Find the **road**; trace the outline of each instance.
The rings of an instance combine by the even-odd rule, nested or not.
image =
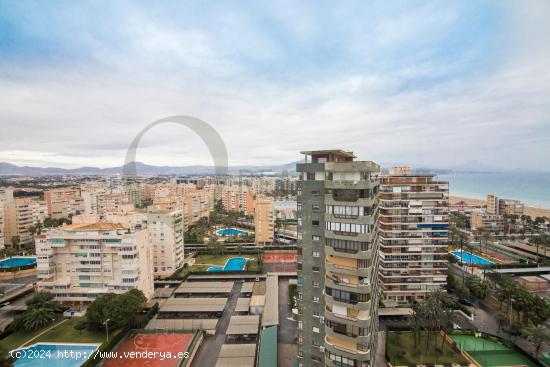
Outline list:
[[[235,282],[232,291],[225,308],[222,316],[218,321],[216,329],[216,334],[213,336],[206,336],[197,354],[192,363],[192,367],[211,367],[215,366],[217,360],[223,344],[224,344],[226,337],[226,333],[231,317],[233,314],[241,291],[242,283],[240,282]]]
[[[278,290],[279,314],[278,341],[278,367],[292,367],[296,359],[298,350],[296,337],[297,335],[297,322],[290,319],[291,315],[288,305],[288,292],[289,280],[279,278]]]

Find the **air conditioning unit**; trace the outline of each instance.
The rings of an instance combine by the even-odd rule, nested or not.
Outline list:
[[[321,323],[323,323],[325,319],[324,316],[320,316],[319,319]]]
[[[320,352],[324,352],[325,351],[325,347],[323,346],[319,346],[319,348]]]

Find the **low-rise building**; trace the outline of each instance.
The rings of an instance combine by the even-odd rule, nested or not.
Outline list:
[[[471,217],[471,229],[475,230],[482,227],[493,233],[499,233],[504,231],[505,223],[503,215],[494,214],[490,214],[485,212],[472,212]]]

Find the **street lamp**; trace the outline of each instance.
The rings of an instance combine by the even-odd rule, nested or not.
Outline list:
[[[109,331],[108,324],[110,321],[110,319],[107,319],[103,324],[106,328],[106,340],[108,343],[109,339]]]

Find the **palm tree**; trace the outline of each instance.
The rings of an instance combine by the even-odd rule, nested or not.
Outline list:
[[[440,318],[440,327],[443,333],[441,349],[442,354],[443,352],[445,341],[449,328],[451,328],[455,320],[455,311],[449,308],[447,308],[443,310],[442,311]]]
[[[420,338],[420,332],[425,322],[425,308],[423,303],[418,303],[413,306],[413,312],[411,316],[411,327],[413,331],[414,341],[414,347],[417,351]]]
[[[53,310],[49,308],[31,308],[26,311],[22,318],[23,325],[24,329],[28,331],[37,330],[51,323],[55,318],[55,314]]]
[[[542,344],[550,341],[550,330],[543,325],[539,325],[535,327],[531,327],[526,330],[526,335],[529,340],[535,345],[535,357],[537,357],[540,351]]]
[[[460,246],[461,252],[461,261],[463,267],[464,262],[464,254],[463,249],[468,240],[468,236],[463,232],[462,231],[458,231],[457,236],[457,240]],[[465,272],[464,268],[462,268],[462,281],[463,285],[465,281]]]

